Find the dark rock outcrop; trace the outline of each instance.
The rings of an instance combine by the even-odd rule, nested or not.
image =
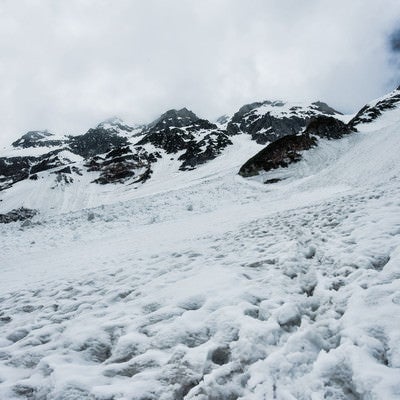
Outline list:
[[[311,118],[303,134],[285,136],[270,144],[245,163],[239,170],[239,174],[244,177],[248,177],[256,175],[261,171],[268,171],[282,167],[286,167],[290,164],[301,160],[301,152],[309,149],[317,145],[317,138],[334,139],[339,139],[355,130],[355,129],[333,117],[324,115],[319,115]],[[276,183],[280,179],[270,179],[264,183]]]
[[[69,147],[72,152],[86,158],[93,157],[93,156],[106,153],[117,147],[125,146],[129,144],[127,138],[121,136],[112,131],[102,128],[94,128],[96,129],[91,129],[83,135],[77,136],[69,136]]]
[[[168,127],[173,127],[180,128],[189,126],[197,122],[200,118],[195,114],[191,111],[186,108],[183,108],[179,110],[173,109],[169,110],[163,114],[158,118],[147,126],[146,131],[155,131],[162,130]]]
[[[153,144],[157,148],[163,149],[168,153],[175,153],[186,148],[189,141],[193,140],[198,132],[202,130],[208,130],[219,129],[216,125],[198,117],[192,112],[184,108],[180,110],[170,110],[165,113],[159,118],[152,123],[148,125],[144,132],[144,137],[136,144],[141,145],[149,143]]]
[[[359,124],[365,123],[369,123],[377,119],[384,112],[388,110],[394,109],[400,105],[400,87],[394,91],[386,97],[379,101],[374,104],[369,104],[364,106],[349,123],[350,128],[355,128]]]
[[[160,131],[152,131],[145,135],[137,144],[141,146],[150,143],[156,147],[165,150],[168,154],[175,153],[186,148],[187,144],[193,137],[191,134],[179,128],[173,128],[167,127]]]
[[[57,155],[61,152],[61,148],[44,154],[37,157],[30,156],[22,157],[6,157],[0,158],[0,191],[9,188],[15,183],[33,176],[37,177],[37,173],[57,167],[62,166],[71,161],[62,159]]]
[[[36,157],[4,157],[0,159],[0,191],[6,189],[10,187],[17,182],[28,178],[30,173],[30,168],[33,161]]]
[[[309,135],[313,135],[317,136],[321,138],[334,139],[339,139],[348,134],[354,131],[350,126],[339,120],[333,117],[325,116],[326,115],[321,115],[312,118],[307,126],[304,133]]]
[[[34,216],[38,214],[38,211],[22,207],[18,209],[15,209],[5,214],[0,214],[0,223],[9,223],[18,221],[22,221],[33,218]]]
[[[52,174],[56,175],[55,182],[55,186],[51,187],[54,189],[57,186],[61,184],[62,185],[68,185],[73,183],[74,179],[73,174],[78,174],[76,175],[82,176],[83,174],[81,169],[75,166],[67,165],[67,166],[58,170],[52,172]],[[32,176],[36,176],[38,175],[33,175],[29,178],[32,179]]]
[[[220,154],[223,149],[232,143],[228,136],[220,131],[215,131],[203,137],[204,138],[197,142],[194,140],[190,141],[187,145],[185,153],[181,155],[178,159],[183,162],[179,169],[184,171],[194,169],[196,166],[216,158]]]
[[[72,170],[71,166],[66,166],[66,167],[61,169],[54,172],[52,173],[57,174],[63,173],[68,174],[72,174]]]
[[[140,126],[132,127],[123,123],[119,118],[112,118],[101,123],[95,128],[90,130],[83,135],[75,136],[68,136],[61,140],[56,140],[52,139],[53,135],[47,131],[32,131],[27,133],[11,145],[17,148],[42,147],[50,149],[47,153],[37,156],[6,157],[0,158],[0,190],[5,190],[17,182],[25,179],[38,180],[38,173],[59,167],[64,167],[63,169],[53,172],[56,176],[55,183],[72,183],[74,179],[70,176],[73,172],[82,176],[82,170],[75,166],[72,166],[73,162],[64,157],[60,157],[60,153],[65,150],[82,157],[86,159],[90,159],[89,164],[93,164],[91,170],[102,170],[107,163],[99,165],[96,161],[96,157],[102,158],[98,156],[114,150],[118,151],[129,144],[128,137],[136,135],[136,131],[140,131]],[[58,146],[59,148],[52,150],[53,146]],[[113,176],[118,176],[115,170]],[[112,163],[116,166],[116,160]],[[115,155],[111,157],[115,159]]]
[[[157,161],[161,156],[158,152],[153,153],[149,153],[141,147],[135,147],[133,150],[128,146],[115,149],[106,154],[104,158],[98,156],[90,159],[86,165],[89,171],[99,171],[100,173],[99,177],[93,182],[100,184],[119,183],[123,183],[129,180],[132,183],[144,182],[151,177],[152,172],[151,165]]]
[[[272,184],[280,182],[283,179],[277,178],[270,178],[272,179],[268,179],[263,183],[266,184]]]
[[[61,146],[65,144],[64,140],[55,139],[51,139],[54,135],[46,131],[29,131],[20,138],[11,144],[14,147],[24,148],[37,147],[50,147]]]
[[[285,103],[278,101],[265,101],[263,102],[258,102],[246,105],[240,108],[238,112],[236,112],[227,126],[227,135],[234,135],[244,133],[250,134],[253,140],[260,144],[265,144],[276,140],[284,136],[298,134],[303,130],[312,117],[322,114],[329,115],[341,114],[322,102],[316,102],[307,107],[295,106],[290,107],[288,110],[284,110]]]
[[[202,164],[215,158],[219,155],[224,148],[232,143],[223,130],[218,129],[217,125],[198,117],[192,112],[185,108],[180,110],[169,110],[158,119],[148,126],[144,133],[143,137],[136,145],[144,145],[149,143],[157,148],[162,149],[168,154],[175,154],[181,151],[185,151],[177,158],[183,162],[180,167],[180,170],[188,170],[193,169],[198,165]]]
[[[239,175],[246,177],[257,175],[262,170],[267,171],[281,167],[286,167],[291,163],[299,161],[301,158],[300,152],[314,147],[317,143],[316,138],[309,135],[304,134],[302,135],[289,135],[279,139],[269,145],[247,161],[239,170]]]
[[[33,165],[32,165],[30,170],[30,174],[36,174],[40,172],[65,165],[65,160],[63,160],[58,156],[59,150],[47,153],[35,159]]]

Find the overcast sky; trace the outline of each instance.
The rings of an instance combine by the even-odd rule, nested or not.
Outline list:
[[[8,142],[28,130],[47,128],[58,133],[82,133],[101,120],[116,115],[130,122],[149,122],[167,109],[186,106],[202,117],[213,119],[222,114],[233,112],[245,103],[263,99],[322,100],[345,112],[355,111],[368,101],[392,89],[400,83],[399,64],[399,42],[400,0],[125,0],[0,0],[0,145]]]

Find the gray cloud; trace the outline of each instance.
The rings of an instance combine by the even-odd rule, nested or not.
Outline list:
[[[354,111],[368,100],[381,95],[398,84],[400,77],[396,53],[398,43],[393,35],[399,30],[400,5],[398,0],[338,0],[334,2],[325,0],[167,0],[70,0],[66,2],[50,0],[0,0],[0,113],[1,121],[0,144],[6,143],[26,130],[47,128],[62,133],[82,132],[99,121],[113,115],[118,115],[130,122],[147,122],[168,108],[186,106],[202,116],[210,118],[233,111],[246,102],[264,99],[314,100],[321,99],[346,112]]]

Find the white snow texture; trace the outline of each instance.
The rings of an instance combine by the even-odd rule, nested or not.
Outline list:
[[[321,140],[320,146],[305,153],[303,161],[265,175],[285,179],[273,185],[263,185],[258,177],[248,180],[237,175],[238,168],[260,148],[244,134],[233,138],[234,143],[220,157],[190,172],[172,172],[162,162],[152,181],[137,190],[126,186],[85,190],[84,182],[70,193],[68,186],[34,191],[35,181],[23,181],[4,193],[2,208],[10,208],[20,199],[42,211],[29,223],[0,225],[0,399],[203,400],[320,400],[391,400],[400,398],[400,109],[388,111],[374,122],[359,126],[357,132],[337,141]]]

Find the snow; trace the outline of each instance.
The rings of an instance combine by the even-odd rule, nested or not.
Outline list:
[[[24,157],[29,156],[38,157],[48,153],[54,151],[58,150],[62,148],[62,146],[46,146],[42,147],[17,148],[9,147],[3,148],[0,152],[0,157]],[[61,140],[63,138],[56,138],[57,140]]]
[[[315,105],[306,103],[298,102],[294,102],[286,103],[282,101],[278,100],[272,102],[268,102],[254,109],[253,113],[259,116],[263,116],[268,113],[272,116],[278,118],[286,117],[289,118],[295,116],[306,118],[312,115],[323,115],[323,113],[317,109]]]
[[[370,126],[361,126],[359,132],[337,141],[321,141],[319,146],[304,154],[303,161],[262,176],[286,178],[275,185],[263,185],[258,178],[247,180],[236,175],[240,165],[261,148],[244,135],[233,136],[234,145],[226,148],[221,156],[193,171],[179,172],[171,159],[155,164],[154,179],[137,189],[124,185],[107,187],[87,185],[89,177],[77,177],[77,185],[49,189],[44,171],[42,186],[32,181],[21,182],[2,194],[2,210],[24,196],[25,206],[38,207],[42,212],[28,224],[14,223],[0,226],[0,304],[0,398],[9,399],[247,399],[311,399],[398,399],[400,395],[400,362],[400,164],[398,159],[400,119],[397,110],[388,112]]]

